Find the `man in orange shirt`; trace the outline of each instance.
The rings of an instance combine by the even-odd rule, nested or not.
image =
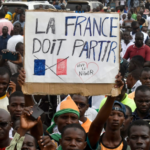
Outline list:
[[[85,118],[85,113],[89,106],[88,102],[88,98],[80,95],[73,95],[72,98],[78,107],[78,108],[80,112],[80,121],[83,123],[81,125],[84,129],[86,133],[88,133],[91,123],[91,122],[86,116]]]

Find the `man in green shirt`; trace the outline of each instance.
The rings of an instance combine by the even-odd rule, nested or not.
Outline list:
[[[125,86],[125,82],[124,81],[124,86],[122,87],[121,94],[120,95],[116,97],[116,100],[120,102],[125,105],[129,106],[131,108],[132,112],[134,112],[136,108],[136,104],[135,104],[134,100],[133,100],[129,98],[128,97],[127,92],[126,94],[127,90]],[[103,106],[106,101],[107,98],[104,98],[101,102],[99,110],[100,110],[102,106]]]

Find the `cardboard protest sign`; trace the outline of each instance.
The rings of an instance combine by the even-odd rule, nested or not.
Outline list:
[[[26,11],[25,34],[25,48],[24,65],[26,73],[26,83],[24,87],[23,86],[23,91],[28,94],[34,93],[47,94],[76,93],[81,93],[85,95],[109,94],[112,87],[115,81],[115,77],[118,72],[119,68],[119,33],[120,35],[119,26],[119,14],[115,13],[114,14],[96,13],[69,13],[55,12],[33,11]],[[92,92],[95,88],[93,87],[101,88],[102,84],[105,90],[100,92]],[[67,90],[67,86],[71,86],[69,90]],[[80,85],[80,91],[76,89]],[[59,90],[60,86],[64,88]],[[91,88],[90,93],[88,93]]]

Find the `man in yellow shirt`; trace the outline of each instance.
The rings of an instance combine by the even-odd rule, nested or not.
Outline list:
[[[9,10],[7,6],[5,6],[4,9],[5,15],[5,19],[9,19],[7,20],[12,21],[12,13],[7,10]]]
[[[128,97],[127,92],[126,94],[127,90],[125,86],[125,82],[124,81],[124,86],[122,87],[121,94],[118,96],[117,96],[115,100],[120,102],[125,105],[129,106],[131,108],[132,112],[134,112],[136,108],[136,105],[134,101]],[[99,110],[100,110],[106,101],[107,98],[104,98],[101,102]]]

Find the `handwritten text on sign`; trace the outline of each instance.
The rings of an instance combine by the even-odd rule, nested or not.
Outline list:
[[[26,12],[25,35],[25,68],[27,76],[26,81],[27,82],[58,83],[114,83],[115,75],[117,74],[119,66],[119,14],[101,14],[97,13],[87,14],[69,13],[47,12]]]

